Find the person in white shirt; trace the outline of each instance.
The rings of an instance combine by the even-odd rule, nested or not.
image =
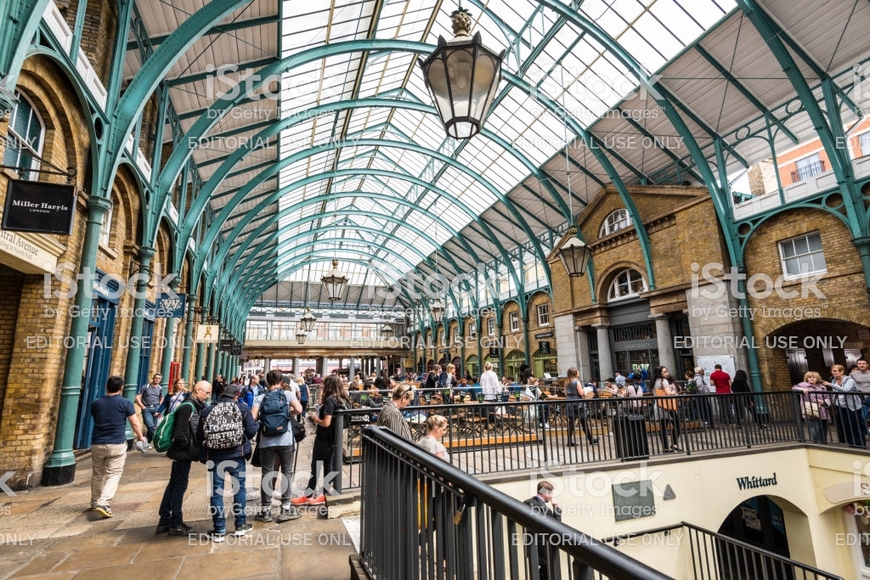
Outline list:
[[[486,362],[484,366],[484,372],[480,378],[480,384],[483,396],[485,402],[494,402],[498,400],[502,390],[502,387],[497,375],[492,369],[492,363]]]

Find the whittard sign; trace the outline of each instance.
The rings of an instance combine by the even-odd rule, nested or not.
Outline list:
[[[18,180],[9,180],[2,223],[2,230],[70,235],[74,212],[75,186]]]

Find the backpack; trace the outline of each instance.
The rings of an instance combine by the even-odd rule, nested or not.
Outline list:
[[[243,417],[238,405],[235,401],[227,401],[216,404],[205,418],[203,426],[203,445],[211,450],[232,449],[244,443]]]
[[[263,435],[271,437],[283,435],[288,432],[290,420],[289,402],[282,388],[268,391],[260,404],[260,412],[259,417],[263,430]]]
[[[172,445],[173,441],[174,426],[176,413],[183,405],[188,404],[195,410],[195,408],[190,401],[184,401],[177,409],[166,415],[157,427],[153,436],[153,447],[158,452],[167,452]]]

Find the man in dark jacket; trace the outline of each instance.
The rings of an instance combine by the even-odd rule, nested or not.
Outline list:
[[[170,479],[164,493],[159,510],[159,520],[156,530],[156,534],[167,533],[172,536],[188,536],[194,530],[183,521],[182,506],[185,493],[188,487],[191,462],[200,459],[200,442],[197,438],[197,430],[200,414],[211,394],[212,385],[206,381],[200,381],[195,385],[193,390],[175,411],[172,444],[166,456],[173,460]]]
[[[531,507],[534,513],[552,518],[558,521],[561,521],[562,512],[560,507],[553,499],[553,492],[554,488],[553,484],[545,480],[540,480],[537,486],[537,495],[522,502]],[[549,559],[548,554],[549,551],[546,539],[546,534],[537,534],[535,537],[535,543],[537,546],[539,573],[539,579],[545,580],[549,579],[548,568]]]
[[[197,438],[201,443],[200,460],[205,463],[212,481],[212,492],[210,504],[214,527],[209,533],[212,541],[216,543],[225,541],[226,531],[226,517],[223,498],[225,477],[230,476],[234,491],[233,512],[235,527],[234,536],[244,536],[254,527],[246,522],[246,490],[245,486],[246,468],[246,459],[251,457],[252,451],[250,440],[256,435],[258,425],[253,419],[249,408],[243,403],[237,401],[240,394],[240,387],[236,384],[230,384],[225,386],[218,402],[202,410],[197,430]],[[230,441],[230,444],[218,446],[210,442],[217,440]],[[220,422],[215,418],[223,418]]]

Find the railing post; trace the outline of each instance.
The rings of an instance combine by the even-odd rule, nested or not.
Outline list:
[[[343,493],[343,471],[342,467],[343,463],[343,450],[344,428],[343,430],[344,415],[343,411],[338,411],[333,415],[334,426],[336,434],[333,452],[333,459],[331,468],[335,471],[335,476],[333,486],[334,490],[339,494]]]
[[[800,394],[796,392],[792,392],[792,398],[791,396],[793,414],[797,436],[799,442],[804,443],[806,439],[804,434],[802,413],[800,411]]]

